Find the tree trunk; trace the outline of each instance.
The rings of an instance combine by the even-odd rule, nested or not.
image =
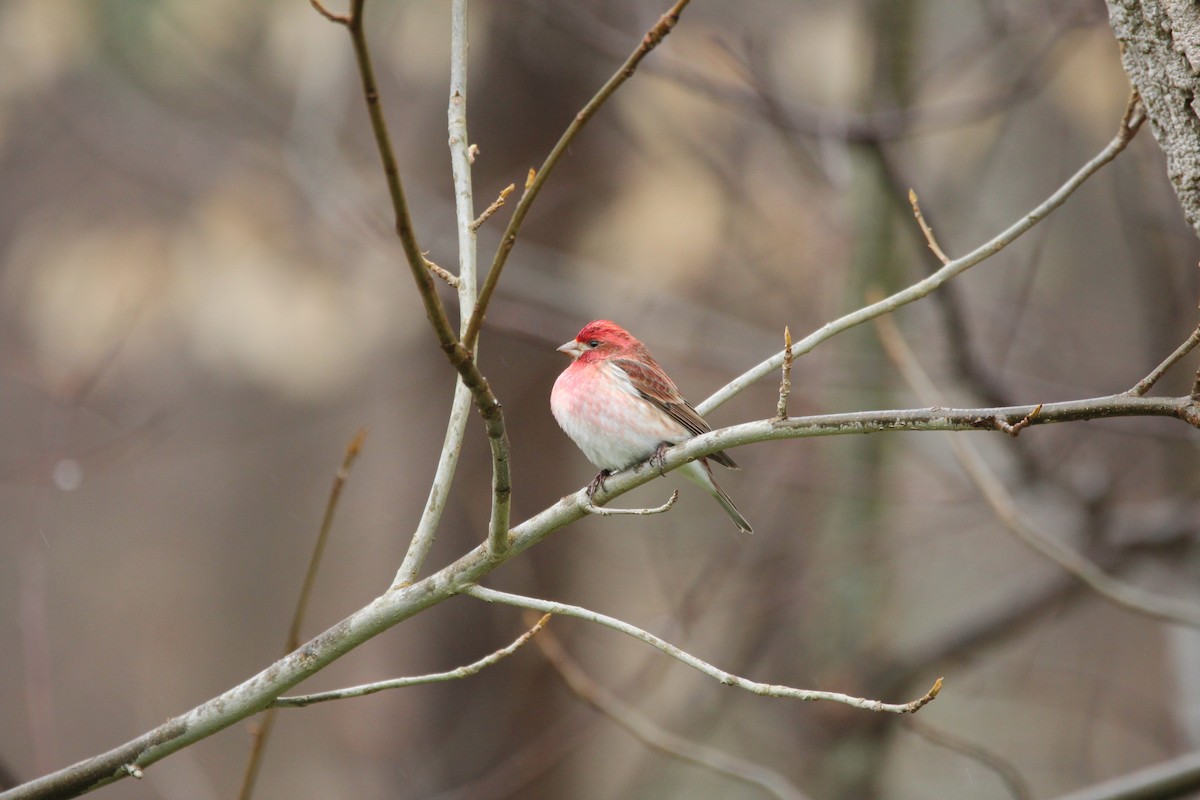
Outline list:
[[[1200,114],[1196,101],[1200,88],[1200,8],[1194,0],[1108,0],[1110,23],[1121,46],[1124,69],[1142,98],[1153,133],[1167,158],[1168,173],[1190,225],[1200,236]]]

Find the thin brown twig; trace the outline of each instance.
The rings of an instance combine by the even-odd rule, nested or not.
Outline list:
[[[498,196],[470,225],[472,231],[477,230],[495,213],[504,205],[507,198],[515,189],[515,184],[511,183],[501,191]]]
[[[908,198],[915,218],[923,234],[930,249],[943,264],[948,264],[951,260],[944,252],[940,246],[931,228],[926,221],[920,209],[918,197],[914,190],[909,189]]]
[[[449,271],[434,262],[423,253],[422,256],[426,267],[450,286],[456,289],[460,287],[460,282],[459,278]]]
[[[1191,352],[1200,342],[1200,326],[1198,326],[1184,342],[1149,374],[1125,393],[1134,396],[1144,396],[1167,371]],[[1193,390],[1193,397],[1198,393]],[[1200,382],[1200,372],[1197,377]]]
[[[284,655],[295,651],[300,645],[300,633],[308,603],[310,599],[342,490],[349,477],[350,471],[363,446],[367,432],[365,428],[358,430],[346,447],[340,467],[335,474],[319,531],[296,605],[283,650]],[[251,800],[265,750],[275,719],[275,709],[267,708],[259,724],[252,730],[250,750],[239,795],[239,800]]]
[[[566,685],[577,697],[603,714],[647,747],[735,780],[755,785],[781,800],[806,800],[806,796],[785,777],[776,771],[718,749],[681,737],[664,729],[591,678],[552,635],[547,634],[537,639],[537,646]]]
[[[995,422],[997,428],[1015,438],[1019,435],[1019,433],[1031,424],[1043,408],[1043,404],[1039,404],[1027,414],[1015,423],[1010,423],[1002,417],[996,417]]]
[[[327,10],[319,0],[310,0],[311,6],[326,19],[334,23],[349,26],[350,22],[349,16],[336,14]]]
[[[792,340],[789,327],[785,325],[784,338],[785,344],[781,380],[778,397],[776,419],[783,420],[788,417],[788,401],[791,391],[791,371],[794,359],[792,351]]]
[[[527,213],[538,194],[560,159],[583,127],[622,84],[632,76],[640,63],[673,29],[689,0],[677,0],[672,6],[644,36],[639,44],[622,65],[575,116],[535,174],[531,169],[525,191],[515,208],[480,291],[478,302],[463,337],[463,343],[468,350],[472,350],[479,336],[489,303]]]

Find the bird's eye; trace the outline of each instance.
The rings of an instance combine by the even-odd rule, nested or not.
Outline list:
[[[592,339],[587,342],[587,346],[591,348],[595,348],[599,346],[600,341],[596,339]]]

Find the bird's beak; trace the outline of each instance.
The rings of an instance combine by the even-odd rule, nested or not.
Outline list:
[[[578,358],[583,352],[583,347],[578,341],[572,340],[555,349],[559,352],[561,352],[569,356],[573,359]]]

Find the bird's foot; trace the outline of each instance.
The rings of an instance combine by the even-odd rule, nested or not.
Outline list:
[[[613,472],[608,469],[602,469],[591,482],[587,489],[588,500],[593,502],[595,493],[600,490],[604,489],[606,480]]]
[[[666,450],[672,446],[670,442],[661,442],[649,459],[649,464],[652,468],[657,467],[661,477],[665,475],[664,465]]]

